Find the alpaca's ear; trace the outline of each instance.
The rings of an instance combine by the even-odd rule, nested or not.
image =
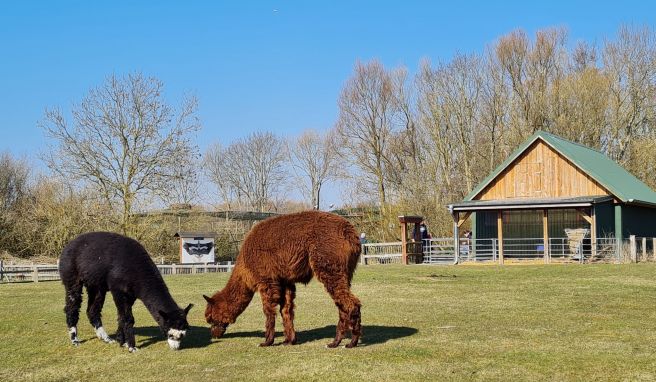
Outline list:
[[[210,304],[214,304],[214,300],[212,298],[205,295],[203,295],[204,299]]]
[[[184,310],[185,315],[187,315],[190,309],[194,306],[193,304],[189,304]]]
[[[161,317],[165,320],[169,319],[168,318],[168,314],[165,312],[161,310],[159,310],[159,313]]]

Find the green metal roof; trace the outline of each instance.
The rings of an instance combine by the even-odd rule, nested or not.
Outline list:
[[[541,140],[570,161],[576,166],[591,177],[606,189],[615,197],[625,203],[632,203],[656,206],[656,193],[650,188],[615,162],[599,151],[590,148],[561,138],[552,134],[542,131],[538,131],[518,147],[512,154],[478,185],[474,189],[464,200],[471,200],[487,186],[537,140]]]

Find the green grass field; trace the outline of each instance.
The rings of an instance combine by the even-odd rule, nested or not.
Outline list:
[[[76,348],[69,344],[63,311],[63,287],[57,282],[0,285],[0,380],[78,381],[127,381],[286,380],[302,381],[325,380],[656,380],[656,264],[629,265],[507,266],[371,266],[358,268],[352,288],[362,301],[363,344],[355,349],[328,349],[324,347],[334,335],[338,312],[320,284],[313,280],[307,287],[299,285],[297,292],[296,326],[299,345],[260,348],[264,321],[258,296],[221,340],[211,340],[203,315],[205,305],[201,293],[210,294],[225,285],[227,275],[168,276],[165,280],[179,305],[195,304],[189,315],[192,331],[180,352],[171,351],[142,304],[135,304],[138,353],[132,354],[115,344],[109,345],[97,340],[83,312],[79,329],[82,345]],[[116,327],[116,312],[109,294],[104,311],[105,326],[112,335]],[[281,325],[278,319],[276,345],[282,342]]]

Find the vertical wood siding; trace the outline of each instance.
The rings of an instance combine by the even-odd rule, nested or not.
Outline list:
[[[538,140],[473,199],[480,200],[489,200],[513,198],[549,198],[568,197],[610,195],[610,193],[585,173],[542,141]]]

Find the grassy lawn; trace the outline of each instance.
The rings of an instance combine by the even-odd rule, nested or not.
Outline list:
[[[211,340],[203,315],[205,304],[201,294],[210,294],[226,284],[227,275],[170,276],[165,279],[176,301],[183,306],[190,302],[196,305],[190,312],[191,335],[180,352],[171,351],[142,304],[135,304],[138,353],[131,354],[116,345],[107,345],[96,339],[83,311],[79,331],[83,343],[77,349],[69,344],[63,311],[63,287],[57,282],[0,285],[0,380],[97,381],[276,380],[602,380],[656,380],[656,264],[633,265],[471,266],[379,266],[359,267],[352,287],[363,303],[363,345],[355,349],[328,349],[324,347],[334,335],[338,312],[320,284],[313,280],[307,287],[298,285],[296,318],[299,346],[260,348],[264,321],[258,296],[221,340]],[[116,313],[110,294],[103,309],[105,325],[111,335],[116,327]],[[275,344],[283,341],[279,331]]]

